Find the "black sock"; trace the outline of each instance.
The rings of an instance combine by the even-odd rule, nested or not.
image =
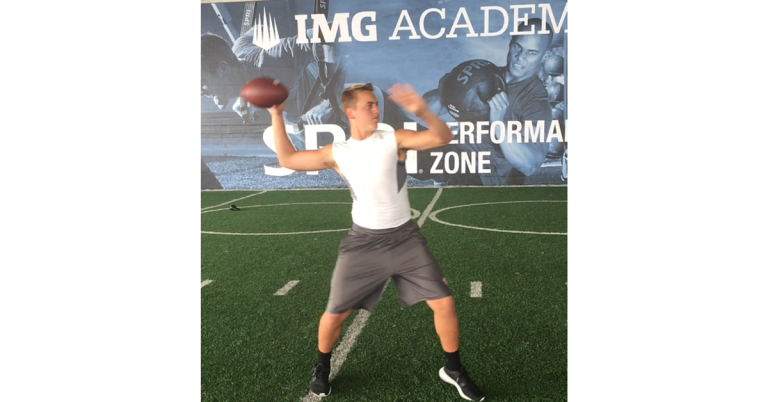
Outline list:
[[[451,371],[458,371],[461,369],[461,365],[459,355],[459,350],[451,353],[445,352],[446,361],[445,368]]]
[[[329,368],[330,368],[331,352],[327,353],[323,353],[319,351],[318,350],[318,354],[317,363],[321,363],[324,367]]]

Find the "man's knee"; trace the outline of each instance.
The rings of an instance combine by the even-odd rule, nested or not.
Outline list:
[[[452,296],[448,296],[443,298],[435,300],[427,301],[427,303],[432,310],[436,313],[455,313],[455,308],[453,298]]]
[[[327,322],[330,325],[334,326],[341,325],[346,318],[348,317],[352,310],[348,310],[341,313],[336,314],[327,312],[324,313],[321,319],[321,321]]]

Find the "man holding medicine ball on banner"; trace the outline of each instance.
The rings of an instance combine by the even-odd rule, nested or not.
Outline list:
[[[552,122],[552,113],[547,90],[537,74],[541,66],[544,55],[552,42],[553,34],[552,28],[546,23],[548,34],[541,34],[543,21],[538,18],[530,18],[527,23],[520,23],[517,32],[536,32],[532,34],[513,35],[509,43],[506,66],[498,67],[486,60],[471,60],[460,64],[440,79],[438,88],[424,93],[424,98],[431,110],[445,121],[504,121],[518,121],[524,126],[524,121],[545,121],[544,134],[548,133]],[[517,142],[515,137],[510,143],[506,138],[499,144],[495,144],[486,136],[481,144],[468,143],[450,144],[439,148],[434,151],[452,152],[483,151],[490,152],[491,174],[458,174],[435,179],[450,185],[498,185],[525,184],[525,178],[537,172],[546,158],[549,144],[545,142]],[[423,158],[425,168],[431,164],[431,158]],[[468,80],[464,71],[470,71],[472,75]],[[502,133],[498,131],[494,134],[498,138]]]

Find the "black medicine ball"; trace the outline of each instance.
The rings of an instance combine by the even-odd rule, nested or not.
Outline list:
[[[451,115],[458,121],[485,121],[489,120],[490,107],[487,102],[494,96],[500,92],[506,91],[506,85],[498,67],[489,61],[483,60],[470,60],[460,64],[442,78],[439,85],[439,94],[441,101]]]

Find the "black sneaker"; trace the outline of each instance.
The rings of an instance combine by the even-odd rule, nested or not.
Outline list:
[[[320,397],[324,397],[330,395],[331,391],[329,380],[330,368],[326,367],[322,363],[317,363],[312,376],[312,380],[310,384],[310,392],[315,395]]]
[[[233,204],[233,205],[230,206],[230,210],[234,211],[238,211],[241,209],[237,207],[237,206]]]
[[[483,393],[473,382],[463,366],[459,371],[452,371],[448,370],[444,367],[439,370],[439,376],[443,381],[453,385],[456,387],[460,395],[464,399],[474,401],[482,401],[486,398]]]

